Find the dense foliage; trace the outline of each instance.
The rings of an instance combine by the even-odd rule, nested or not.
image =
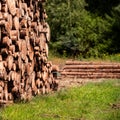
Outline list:
[[[56,0],[49,0],[47,3],[47,7],[48,21],[50,25],[51,29],[51,41],[50,46],[54,53],[59,53],[60,55],[77,57],[81,56],[86,58],[87,57],[92,57],[90,56],[96,57],[100,57],[104,55],[104,54],[108,54],[119,53],[120,51],[120,44],[119,40],[120,36],[120,6],[120,0],[112,1],[114,0],[76,0]]]

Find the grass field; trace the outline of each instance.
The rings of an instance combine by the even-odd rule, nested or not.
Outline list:
[[[4,108],[0,108],[0,120],[120,120],[120,80],[109,80],[111,81],[106,81],[99,83],[88,83],[80,87],[68,88],[70,89],[58,91],[60,92],[49,94],[51,95],[38,96],[32,99],[32,101],[26,103],[22,102],[23,103],[17,103]]]

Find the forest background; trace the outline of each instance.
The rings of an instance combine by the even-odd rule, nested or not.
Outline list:
[[[120,52],[120,0],[48,0],[47,3],[46,8],[48,16],[47,20],[50,26],[51,30],[51,36],[50,49],[54,54],[67,57],[71,57],[78,58],[83,57],[81,58],[98,57],[102,57],[108,55],[119,54]]]

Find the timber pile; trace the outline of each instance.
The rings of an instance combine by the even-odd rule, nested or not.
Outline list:
[[[52,72],[52,63],[48,61],[48,43],[50,39],[50,31],[49,26],[45,20],[47,17],[44,7],[44,4],[46,0],[0,0],[0,103],[6,103],[13,102],[18,99],[19,100],[30,100],[33,95],[42,94],[48,93],[53,90],[56,90],[58,85],[56,81],[54,79],[51,70]]]
[[[75,78],[73,77],[80,78],[88,78],[92,79],[101,78],[120,78],[120,63],[116,63],[100,62],[89,62],[73,61],[67,61],[64,67],[61,71],[62,78],[63,77],[70,77]]]

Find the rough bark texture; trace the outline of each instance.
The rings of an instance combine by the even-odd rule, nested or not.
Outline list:
[[[62,70],[61,69],[61,73],[62,77],[70,77],[75,78],[73,77],[80,78],[88,78],[92,79],[101,78],[120,78],[120,63],[104,62],[89,62],[73,61],[66,61],[66,63]]]

